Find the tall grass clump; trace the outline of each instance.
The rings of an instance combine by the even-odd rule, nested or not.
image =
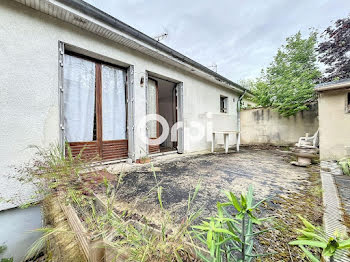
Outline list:
[[[190,229],[195,219],[197,219],[201,210],[193,211],[191,208],[200,188],[200,184],[198,184],[193,193],[189,193],[186,211],[180,223],[176,221],[172,213],[165,208],[162,197],[163,189],[160,185],[154,188],[154,193],[158,198],[160,218],[156,226],[143,220],[143,223],[126,219],[123,215],[119,217],[112,212],[113,219],[111,221],[112,230],[104,237],[106,246],[108,247],[110,258],[112,257],[112,261],[119,259],[126,261],[158,261],[162,262],[169,261],[196,261],[195,258],[194,244],[191,237]],[[151,163],[154,178],[157,185],[159,185],[155,171]]]
[[[44,197],[49,194],[56,193],[59,191],[66,193],[73,190],[81,192],[83,191],[82,184],[82,173],[86,173],[91,171],[91,164],[97,159],[87,159],[83,157],[83,153],[84,149],[82,149],[78,155],[74,156],[70,147],[67,144],[65,152],[59,145],[52,145],[48,148],[42,148],[35,146],[30,146],[36,150],[36,152],[32,160],[21,168],[17,168],[17,172],[21,174],[21,181],[25,183],[29,182],[35,185],[37,189],[36,193]]]

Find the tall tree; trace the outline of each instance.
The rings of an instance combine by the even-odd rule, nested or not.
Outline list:
[[[317,50],[319,53],[319,60],[327,66],[326,70],[326,74],[322,80],[323,82],[330,81],[338,79],[350,78],[350,17],[337,20],[334,25],[329,27],[323,32],[322,36],[324,41],[319,44]]]
[[[256,97],[255,102],[262,106],[270,106],[277,109],[282,116],[290,116],[295,114],[300,111],[308,108],[308,104],[316,100],[314,90],[315,81],[322,75],[316,65],[316,58],[315,46],[317,36],[315,32],[310,33],[309,38],[303,39],[301,33],[298,33],[286,39],[286,44],[279,49],[273,61],[262,74],[260,78],[256,81],[253,91]]]

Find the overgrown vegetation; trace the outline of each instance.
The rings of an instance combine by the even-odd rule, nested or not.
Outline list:
[[[315,32],[310,33],[309,38],[303,39],[301,33],[298,33],[286,39],[286,44],[280,48],[269,67],[261,72],[261,77],[256,80],[252,91],[255,96],[255,102],[259,105],[265,107],[270,107],[274,108],[283,116],[287,117],[293,115],[302,110],[308,109],[308,105],[316,100],[314,89],[316,80],[320,78],[321,74],[316,64],[316,55],[315,48],[317,36]]]
[[[291,256],[301,262],[305,257],[299,248],[291,246],[287,248],[287,244],[294,239],[296,235],[295,228],[300,228],[300,222],[296,214],[304,216],[314,224],[320,225],[322,221],[322,207],[319,174],[310,170],[310,180],[300,192],[278,197],[276,200],[254,203],[253,190],[250,186],[246,194],[242,194],[239,199],[232,193],[226,191],[227,202],[217,203],[217,214],[198,225],[198,219],[201,210],[192,210],[192,205],[200,189],[199,184],[188,197],[186,212],[179,223],[164,205],[162,198],[163,190],[152,165],[155,186],[146,195],[158,198],[159,208],[159,215],[156,223],[145,217],[139,217],[135,215],[134,210],[123,211],[116,208],[116,202],[118,191],[123,183],[123,174],[116,175],[91,167],[91,161],[84,159],[80,155],[73,158],[68,148],[66,157],[57,146],[49,150],[39,150],[38,157],[28,166],[23,169],[23,174],[31,174],[31,180],[40,185],[39,193],[45,196],[44,204],[49,200],[60,201],[73,207],[87,230],[87,234],[99,243],[99,248],[104,249],[111,260],[132,261],[274,261],[287,261]],[[55,257],[55,250],[49,249],[53,244],[57,236],[74,240],[74,232],[66,227],[48,227],[41,229],[43,236],[33,247],[28,254],[28,258],[38,256],[44,251],[50,259]],[[266,213],[275,216],[275,219],[267,220],[260,218],[262,209]],[[96,188],[103,197],[103,207],[95,194]],[[316,249],[312,254],[316,257],[322,253]],[[259,257],[268,253],[273,255]]]
[[[180,223],[176,223],[171,213],[164,207],[162,199],[162,189],[153,168],[153,174],[155,182],[155,186],[148,195],[157,195],[159,203],[159,219],[157,224],[147,220],[147,218],[135,219],[131,212],[118,212],[114,205],[119,187],[122,183],[122,174],[114,177],[117,183],[110,183],[111,177],[101,176],[100,172],[93,168],[90,161],[82,158],[82,151],[78,156],[73,157],[69,148],[65,156],[57,146],[47,150],[38,149],[38,154],[34,161],[21,170],[24,176],[30,174],[30,181],[35,182],[39,189],[40,194],[49,199],[63,200],[64,204],[73,206],[88,232],[93,238],[101,242],[100,247],[106,250],[108,256],[114,260],[121,259],[125,261],[198,261],[195,249],[204,261],[206,255],[205,249],[201,248],[198,241],[192,239],[193,231],[189,231],[200,214],[200,210],[192,211],[191,206],[199,191],[200,185],[196,187],[193,193],[189,194],[186,213]],[[221,249],[225,250],[225,261],[250,261],[258,255],[253,253],[255,236],[261,232],[254,232],[254,224],[261,224],[261,219],[256,218],[254,214],[255,210],[261,203],[254,204],[252,187],[250,187],[246,196],[242,194],[239,201],[232,193],[226,193],[230,202],[218,204],[218,217],[214,218],[218,231],[222,230],[220,237],[235,236],[233,243],[231,238],[221,243],[215,254],[217,262],[222,260]],[[54,257],[54,250],[45,250],[45,245],[59,235],[71,235],[75,232],[60,227],[56,228],[48,226],[39,230],[44,234],[32,247],[28,253],[27,259],[39,256],[44,251]],[[105,206],[102,208],[93,192],[96,185],[103,188]],[[212,245],[206,241],[212,254],[212,246],[216,247],[217,243]],[[203,232],[197,232],[196,236],[200,239]],[[233,214],[231,208],[236,209],[236,214]]]
[[[180,225],[175,223],[171,214],[164,208],[162,198],[162,189],[159,185],[154,170],[155,186],[149,194],[156,194],[159,201],[160,211],[160,220],[156,226],[145,219],[141,221],[133,219],[127,211],[120,214],[114,208],[117,190],[122,180],[122,176],[114,177],[119,181],[114,187],[107,178],[91,167],[91,161],[82,158],[82,152],[74,158],[68,148],[66,157],[58,147],[47,150],[38,149],[37,158],[29,165],[22,169],[22,174],[30,174],[32,179],[40,188],[39,192],[47,199],[56,198],[59,202],[62,196],[65,205],[72,205],[88,230],[89,235],[101,240],[100,248],[108,250],[109,257],[113,260],[120,259],[124,261],[196,261],[189,229],[193,222],[199,215],[199,211],[191,211],[191,205],[200,189],[198,184],[193,194],[189,194],[187,212]],[[47,227],[39,230],[45,234],[32,246],[26,259],[37,256],[42,252],[46,243],[55,236],[62,234],[71,234],[75,232],[57,228]],[[103,185],[106,202],[104,207],[97,205],[96,197],[93,192],[93,187]]]
[[[127,224],[125,227],[124,223],[114,223],[117,221],[114,217],[113,230],[109,232],[109,239],[112,231],[112,240],[105,241],[107,245],[115,255],[115,258],[126,254],[125,261],[195,261],[192,248],[189,228],[198,216],[199,212],[190,212],[191,203],[194,199],[199,189],[199,185],[193,194],[194,195],[189,195],[187,213],[181,224],[175,224],[172,215],[163,207],[162,194],[162,188],[158,187],[157,193],[161,210],[161,217],[159,229],[152,227],[146,223],[142,224]],[[119,222],[123,222],[123,218],[120,220],[119,218]]]
[[[82,173],[91,173],[93,169],[92,164],[95,159],[91,159],[89,160],[82,157],[84,148],[77,156],[73,157],[72,151],[68,146],[65,155],[62,149],[57,145],[53,145],[47,149],[44,149],[34,146],[36,153],[32,161],[17,170],[22,175],[20,179],[25,183],[33,183],[37,189],[36,193],[44,198],[44,197],[59,191],[67,193],[75,191],[78,192],[83,192],[87,195],[93,193],[89,187],[85,186],[87,181],[84,181]],[[85,190],[91,191],[86,193]],[[96,175],[93,172],[92,175]]]

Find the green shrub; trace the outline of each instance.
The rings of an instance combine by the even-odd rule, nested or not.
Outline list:
[[[338,162],[342,170],[344,175],[350,175],[350,158],[344,158],[342,159]]]

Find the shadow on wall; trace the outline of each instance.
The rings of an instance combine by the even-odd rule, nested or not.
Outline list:
[[[18,262],[22,261],[27,252],[28,248],[42,235],[38,232],[33,232],[33,230],[40,228],[42,225],[42,221],[41,210],[40,206],[34,206],[26,209],[22,209],[18,208],[8,210],[0,212],[0,246],[5,245],[7,248],[4,253],[0,254],[0,260],[3,258],[9,258],[13,257],[13,262]]]
[[[284,145],[288,145],[295,144],[301,136],[305,136],[305,133],[309,133],[311,137],[317,130],[319,126],[317,105],[313,105],[309,110],[302,111],[293,116],[287,117],[283,117],[277,112],[270,108],[249,109],[241,111],[241,144],[261,144]]]

